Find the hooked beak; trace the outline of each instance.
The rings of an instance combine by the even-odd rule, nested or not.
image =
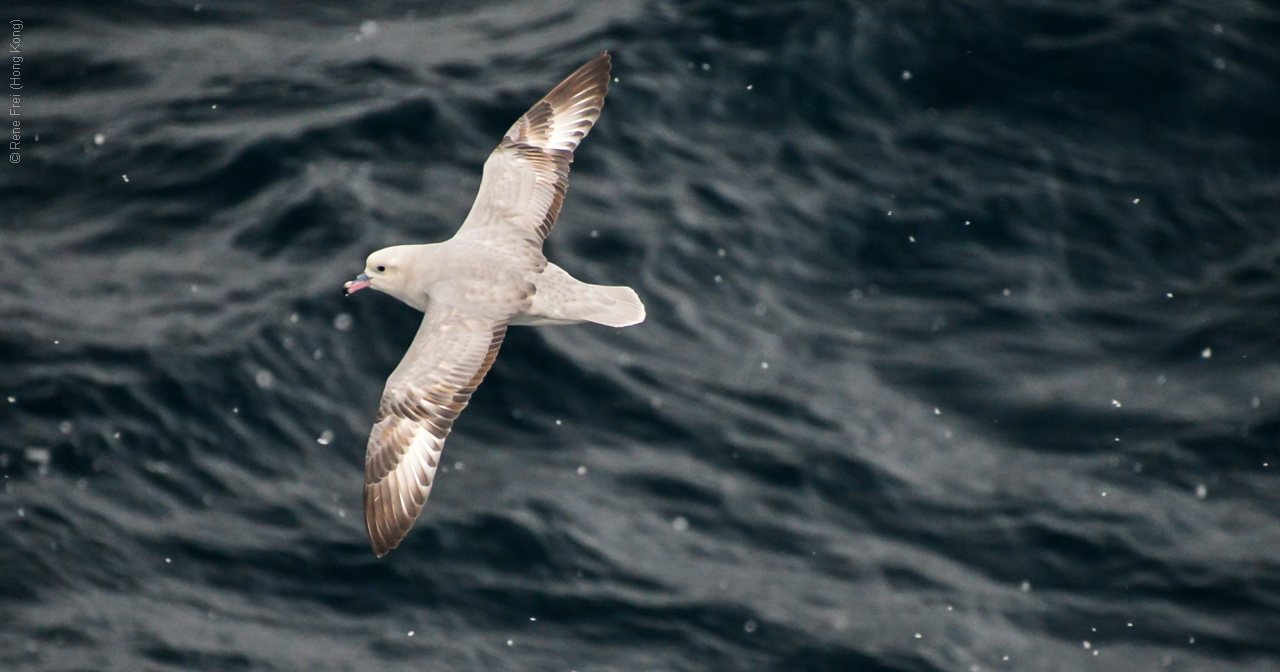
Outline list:
[[[362,272],[357,278],[344,284],[344,294],[348,296],[355,292],[370,286],[371,281],[368,275]]]

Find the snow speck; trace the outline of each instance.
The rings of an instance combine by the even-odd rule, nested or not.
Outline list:
[[[365,20],[360,26],[360,34],[366,38],[371,38],[377,35],[379,31],[379,26],[377,22],[372,20]]]
[[[1208,492],[1206,484],[1197,484],[1195,488],[1195,494],[1198,499],[1206,499]]]
[[[1212,357],[1212,352],[1211,348],[1205,347],[1201,353],[1201,358],[1208,359]]]
[[[761,364],[760,365],[762,369],[766,370],[770,367],[769,366],[768,362],[761,362]]]
[[[912,74],[909,70],[904,70],[901,75],[902,81],[908,81],[912,79]]]
[[[263,389],[270,389],[274,384],[274,377],[272,373],[266,370],[260,370],[255,376],[255,381],[258,386]]]
[[[333,323],[335,328],[340,331],[347,331],[353,326],[354,320],[350,314],[346,313],[339,313],[334,319]]]
[[[127,174],[122,174],[123,181],[126,183],[130,182],[129,181]]]
[[[677,516],[671,523],[674,530],[678,532],[685,532],[688,528],[689,524],[686,518],[682,516]]]
[[[744,624],[743,628],[745,632],[749,634],[754,632],[758,629],[758,625],[753,619],[748,619]]]
[[[105,142],[105,136],[102,134],[96,134],[93,141],[95,145],[100,146]]]
[[[1122,404],[1119,400],[1113,399],[1112,398],[1111,403],[1115,408],[1122,408]]]
[[[415,631],[411,630],[407,632],[407,636],[409,637],[413,637],[415,635]]]
[[[1031,584],[1029,580],[1024,580],[1019,587],[1022,592],[1031,592]]]
[[[583,466],[579,466],[576,471],[577,471],[577,474],[581,475],[585,475],[589,472],[587,468],[584,464]]]
[[[322,433],[317,439],[317,443],[321,445],[329,445],[335,436],[331,430],[325,429]]]
[[[43,467],[47,465],[51,458],[51,453],[50,449],[42,447],[27,447],[24,451],[24,456],[27,461],[34,463]]]

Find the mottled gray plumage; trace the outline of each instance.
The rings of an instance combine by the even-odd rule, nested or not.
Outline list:
[[[572,74],[514,124],[486,162],[481,187],[468,217],[452,239],[439,244],[398,246],[377,251],[369,256],[364,275],[346,285],[349,293],[367,286],[383,291],[424,312],[422,326],[402,361],[387,381],[367,449],[365,488],[365,520],[373,550],[380,557],[399,544],[420,514],[432,487],[446,436],[495,359],[509,325],[549,325],[591,322],[619,327],[643,322],[645,311],[634,291],[626,287],[603,287],[580,282],[544,258],[541,246],[557,218],[567,187],[573,152],[600,115],[609,80],[610,58],[604,52]]]

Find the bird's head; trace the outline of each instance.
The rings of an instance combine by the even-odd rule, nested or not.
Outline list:
[[[345,283],[344,289],[346,296],[368,287],[387,293],[401,299],[408,282],[408,263],[409,252],[406,245],[382,249],[375,252],[367,258],[365,270],[354,280]]]

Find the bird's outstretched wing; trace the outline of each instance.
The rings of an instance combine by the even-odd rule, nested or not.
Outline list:
[[[482,182],[472,209],[459,231],[459,235],[473,234],[491,227],[510,227],[504,234],[513,233],[539,250],[557,218],[568,184],[569,165],[573,159],[573,152],[600,116],[609,81],[610,59],[608,52],[603,52],[568,77],[520,118],[507,132],[502,141],[485,163]]]
[[[507,320],[464,312],[435,300],[429,304],[417,336],[402,361],[387,382],[367,446],[364,503],[367,530],[374,552],[380,557],[399,545],[419,516],[430,492],[446,438],[454,422],[492,365],[502,343],[507,327]]]

